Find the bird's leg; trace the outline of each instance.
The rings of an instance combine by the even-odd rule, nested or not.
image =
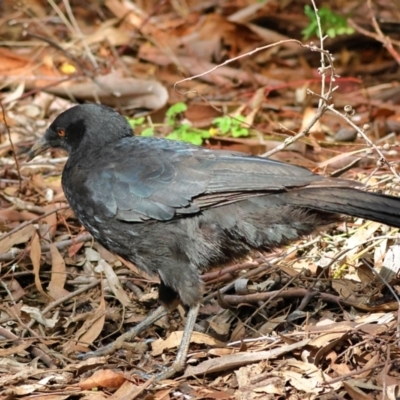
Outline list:
[[[81,359],[86,359],[92,357],[97,357],[106,355],[110,354],[123,347],[124,343],[132,341],[133,339],[148,327],[154,323],[161,318],[168,314],[171,311],[163,305],[161,305],[151,313],[143,320],[127,332],[118,337],[115,341],[94,351],[79,355],[78,357]]]
[[[200,304],[195,304],[197,305],[191,306],[187,314],[187,317],[183,333],[181,342],[179,346],[177,355],[172,365],[160,373],[155,376],[155,380],[158,381],[169,378],[174,375],[174,374],[183,370],[186,363],[186,359],[190,343],[191,337],[200,307]]]

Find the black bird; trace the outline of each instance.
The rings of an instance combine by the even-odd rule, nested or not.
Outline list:
[[[132,262],[139,268],[160,278],[159,299],[162,305],[134,328],[109,345],[89,354],[97,356],[107,354],[119,348],[125,340],[130,340],[174,307],[180,301],[189,308],[183,338],[175,361],[168,369],[158,375],[157,379],[167,378],[184,368],[191,335],[202,299],[203,287],[200,274],[210,268],[223,265],[233,260],[244,256],[254,249],[265,251],[284,245],[312,232],[317,228],[341,219],[341,214],[364,218],[400,228],[400,198],[365,191],[359,182],[323,177],[303,168],[268,159],[235,152],[207,149],[180,142],[157,138],[135,137],[126,119],[111,108],[94,104],[85,104],[72,107],[58,116],[29,153],[29,159],[51,147],[63,148],[70,154],[62,174],[62,184],[67,200],[79,220],[98,242],[110,251]]]

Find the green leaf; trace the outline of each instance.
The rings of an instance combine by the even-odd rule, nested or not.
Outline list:
[[[185,103],[180,102],[171,106],[166,112],[166,116],[169,117],[173,117],[180,113],[185,112],[187,109],[187,107]]]
[[[145,119],[144,117],[139,117],[141,118],[127,118],[128,122],[131,127],[134,127],[140,125],[144,123]]]
[[[146,128],[141,132],[141,136],[148,137],[154,136],[154,128],[152,127],[147,127],[149,128]]]
[[[243,127],[239,128],[239,127],[232,130],[232,135],[234,138],[243,137],[247,137],[249,134],[249,130],[246,128]]]
[[[177,131],[174,131],[172,132],[166,136],[167,139],[174,140],[179,140],[179,135]]]
[[[229,132],[231,128],[232,124],[232,118],[229,116],[221,116],[223,117],[218,117],[213,120],[213,122],[221,132],[223,135]]]
[[[326,33],[329,37],[335,37],[339,35],[345,34],[349,34],[354,33],[354,29],[350,28],[347,23],[347,18],[340,15],[334,12],[329,8],[323,5],[318,11],[320,19],[321,27],[322,31]],[[308,39],[312,36],[316,36],[319,37],[319,33],[316,15],[313,9],[310,5],[306,5],[304,9],[304,13],[309,19],[309,24],[302,32],[304,39]]]
[[[201,136],[203,139],[207,139],[211,137],[212,136],[210,131],[204,130],[201,131]]]
[[[199,134],[192,131],[193,132],[183,132],[181,138],[183,141],[191,143],[195,145],[201,145],[203,141],[202,137]]]

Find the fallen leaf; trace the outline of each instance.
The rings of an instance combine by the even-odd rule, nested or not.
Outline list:
[[[129,305],[131,301],[126,293],[123,289],[118,277],[113,269],[110,264],[109,264],[104,260],[100,260],[97,265],[100,266],[106,277],[111,290],[120,302],[125,307]]]
[[[41,294],[47,298],[49,298],[49,297],[44,291],[41,284],[40,275],[40,267],[41,249],[39,237],[37,233],[35,233],[32,240],[31,244],[30,257],[32,262],[33,268],[35,285],[37,289]]]
[[[299,342],[288,345],[283,345],[280,347],[267,351],[238,353],[214,359],[210,359],[203,362],[196,366],[191,366],[187,367],[184,376],[200,375],[224,371],[232,369],[252,363],[273,359],[290,352],[301,348],[307,345],[310,341],[310,339],[306,339]]]
[[[26,243],[32,236],[35,231],[35,227],[32,225],[27,225],[27,226],[8,236],[3,239],[0,238],[0,253],[4,253],[10,250],[14,245],[22,243]]]
[[[167,339],[159,339],[152,343],[152,355],[155,356],[162,354],[164,350],[178,347],[182,341],[183,331],[176,331],[171,333]],[[189,343],[205,344],[203,345],[223,347],[223,343],[215,339],[210,336],[200,332],[193,332]]]
[[[103,370],[98,370],[94,372],[92,376],[79,383],[78,386],[84,390],[90,390],[97,387],[106,388],[118,388],[127,380],[122,373],[115,372],[111,370],[107,369]]]
[[[76,339],[80,341],[82,346],[87,346],[93,343],[93,342],[100,334],[103,329],[105,321],[105,301],[102,295],[99,306],[90,318],[86,321],[82,327],[75,335]]]
[[[70,293],[64,289],[64,287],[67,277],[65,263],[63,258],[53,242],[50,246],[50,251],[52,260],[52,264],[51,279],[48,287],[48,291],[50,295],[53,299],[57,300],[65,296]]]

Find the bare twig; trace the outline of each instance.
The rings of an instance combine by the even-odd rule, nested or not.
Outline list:
[[[373,148],[378,154],[380,158],[377,162],[377,167],[381,167],[386,164],[390,169],[393,174],[400,180],[400,177],[392,164],[388,162],[379,147],[374,144],[365,133],[367,126],[363,129],[359,127],[354,123],[351,120],[347,115],[342,113],[335,109],[333,105],[328,105],[327,108],[328,110],[341,117],[361,135],[369,147]]]
[[[0,236],[0,241],[1,241],[29,225],[33,224],[46,217],[52,214],[61,210],[64,210],[69,208],[69,206],[61,206],[63,207],[56,208],[45,213],[41,215],[36,218],[26,221],[10,231]]]
[[[354,20],[349,19],[349,25],[357,31],[365,36],[372,38],[382,43],[398,64],[400,65],[400,56],[398,52],[394,49],[393,44],[394,43],[399,46],[400,42],[392,39],[388,36],[384,35],[376,19],[372,8],[372,4],[371,0],[368,0],[367,4],[370,11],[371,17],[371,21],[376,33],[373,33],[363,28],[356,24]]]
[[[83,233],[85,234],[79,235],[75,238],[62,241],[54,243],[58,250],[62,250],[76,243],[80,243],[88,241],[92,239],[92,236],[88,233]],[[0,261],[10,261],[16,258],[20,254],[25,252],[27,256],[29,253],[29,247],[25,249],[13,249],[13,250],[3,254],[0,254]],[[46,244],[41,246],[42,253],[50,251],[50,245]]]
[[[20,171],[19,163],[17,158],[14,145],[12,140],[9,126],[7,122],[5,110],[2,102],[0,102],[0,104],[4,121],[10,144],[12,150],[13,156],[17,171],[19,182],[19,187],[18,196],[20,195],[22,187],[22,179]]]

